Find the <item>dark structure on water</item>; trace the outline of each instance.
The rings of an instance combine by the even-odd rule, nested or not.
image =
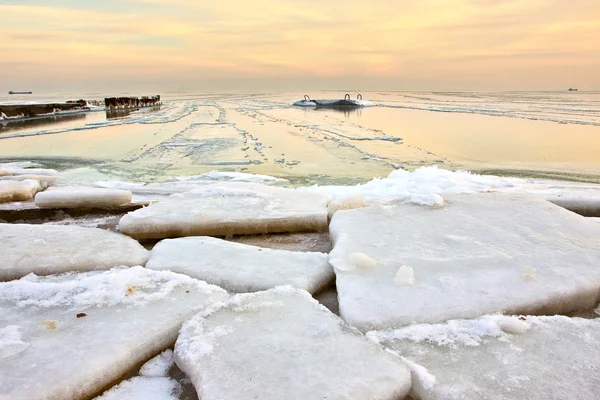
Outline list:
[[[150,97],[144,96],[140,98],[136,97],[113,97],[104,99],[105,105],[106,110],[111,110],[124,109],[146,107],[155,106],[160,104],[160,95],[155,96]]]
[[[32,92],[30,91],[9,91],[8,94],[10,95],[27,94],[32,94]]]

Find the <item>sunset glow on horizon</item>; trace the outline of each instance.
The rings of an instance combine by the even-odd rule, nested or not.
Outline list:
[[[139,0],[100,0],[10,1],[0,0],[0,90],[28,89],[56,90],[60,88],[98,90],[120,87],[165,90],[263,89],[268,90],[332,89],[350,87],[379,90],[552,90],[573,87],[590,90],[600,88],[600,4],[595,0],[433,0],[411,1],[389,0],[362,1],[352,0],[223,0],[214,2]]]

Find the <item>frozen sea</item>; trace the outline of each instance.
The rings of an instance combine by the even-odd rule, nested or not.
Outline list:
[[[103,111],[11,122],[0,120],[0,161],[39,161],[49,167],[69,171],[67,175],[76,180],[128,180],[150,182],[183,175],[193,175],[214,170],[243,172],[276,176],[288,179],[294,184],[351,184],[386,176],[396,168],[412,170],[424,165],[436,165],[450,170],[462,169],[489,174],[540,177],[593,182],[600,182],[600,92],[361,92],[363,98],[372,102],[373,106],[354,110],[338,111],[292,107],[292,103],[307,94],[316,99],[342,99],[346,91],[321,92],[243,93],[161,93],[162,106],[131,112],[110,113]],[[105,93],[67,94],[41,96],[0,96],[0,104],[28,101],[101,100]],[[141,94],[112,93],[105,96],[137,96]],[[359,91],[348,91],[353,99]]]

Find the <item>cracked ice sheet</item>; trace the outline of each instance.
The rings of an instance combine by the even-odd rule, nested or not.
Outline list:
[[[43,275],[73,271],[87,271],[99,269],[107,269],[117,266],[127,266],[144,265],[148,258],[148,252],[136,241],[124,235],[99,229],[75,226],[12,224],[1,223],[0,228],[0,240],[2,252],[0,259],[0,281],[6,280],[17,279],[31,273]]]
[[[285,286],[263,292],[235,296],[228,304],[205,315],[199,314],[184,324],[175,346],[175,362],[189,376],[202,400],[229,399],[329,399],[394,400],[403,398],[408,392],[410,385],[410,374],[399,360],[368,340],[310,297],[307,292]]]
[[[366,334],[368,338],[385,346],[404,358],[412,372],[413,382],[411,396],[423,400],[522,400],[570,399],[595,400],[600,392],[600,376],[597,372],[600,368],[600,320],[591,320],[561,316],[541,317],[529,316],[525,317],[490,315],[473,320],[453,320],[443,324],[429,325],[415,325],[392,331],[373,331]]]
[[[455,318],[471,318],[489,313],[562,313],[591,307],[599,301],[600,285],[600,225],[543,200],[531,196],[495,193],[447,195],[444,207],[428,207],[404,203],[336,212],[329,228],[334,246],[330,255],[330,264],[334,267],[341,315],[349,324],[363,331],[394,328],[415,323],[436,323]]]
[[[228,298],[225,290],[185,276],[165,271],[153,271],[138,267],[124,269],[117,268],[107,271],[69,274],[40,277],[31,275],[20,280],[0,284],[0,327],[18,326],[18,338],[14,332],[9,332],[9,339],[25,343],[18,352],[0,355],[0,399],[20,400],[53,399],[67,400],[88,398],[110,385],[143,362],[173,344],[182,323],[185,319],[214,303],[224,301]]]
[[[239,234],[248,234],[313,231],[323,231],[327,229],[327,205],[330,200],[329,196],[313,193],[303,193],[294,190],[249,183],[223,183],[206,186],[197,190],[175,195],[146,207],[127,214],[119,222],[120,231],[135,238],[145,239],[187,236],[227,236]]]
[[[168,239],[160,242],[153,248],[146,268],[157,270],[168,270],[190,276],[219,286],[231,292],[253,292],[268,289],[286,284],[315,293],[332,283],[334,279],[333,271],[328,262],[328,255],[323,253],[309,252],[296,252],[263,248],[236,243],[210,237],[187,237],[176,239]]]

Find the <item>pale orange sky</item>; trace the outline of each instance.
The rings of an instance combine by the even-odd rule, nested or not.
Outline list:
[[[0,0],[0,90],[164,90],[268,90],[341,89],[348,88],[384,90],[408,89],[439,90],[550,90],[577,87],[581,89],[600,89],[600,1],[596,0],[297,0],[217,0],[213,1],[155,0]]]

